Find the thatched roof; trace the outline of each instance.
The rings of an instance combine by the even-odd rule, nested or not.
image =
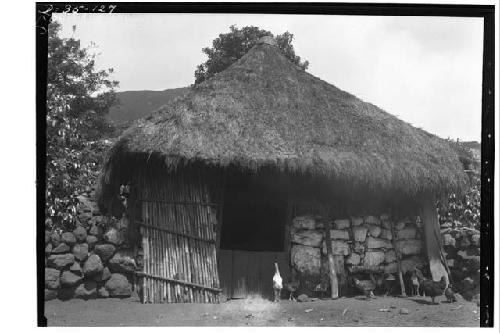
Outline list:
[[[411,195],[424,192],[438,192],[460,189],[467,181],[457,156],[446,141],[408,124],[385,112],[376,106],[362,101],[354,96],[300,69],[285,58],[274,45],[260,43],[227,69],[201,84],[193,86],[187,94],[172,101],[147,118],[139,120],[123,134],[106,159],[101,186],[108,187],[113,171],[124,166],[123,161],[134,156],[156,156],[161,158],[167,166],[175,168],[195,161],[218,167],[233,165],[250,170],[271,166],[290,173],[306,173],[344,181],[355,186],[375,190],[395,190]]]

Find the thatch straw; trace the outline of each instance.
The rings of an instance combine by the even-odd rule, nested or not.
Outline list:
[[[426,192],[438,193],[462,188],[467,182],[456,154],[445,140],[413,127],[373,105],[337,88],[302,70],[287,60],[276,47],[260,43],[227,69],[214,77],[190,89],[186,95],[177,98],[146,118],[138,121],[124,133],[105,161],[101,186],[104,191],[110,184],[110,175],[126,167],[126,161],[135,156],[160,157],[170,169],[197,161],[215,167],[235,166],[253,171],[270,166],[289,173],[303,173],[335,179],[354,186],[372,190],[396,191],[411,195]]]

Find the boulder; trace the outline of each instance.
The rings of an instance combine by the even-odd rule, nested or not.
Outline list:
[[[48,257],[47,262],[48,266],[52,268],[55,268],[61,270],[72,265],[74,263],[75,259],[73,255],[68,253],[66,254],[54,254]]]
[[[53,246],[53,247],[57,247],[61,242],[61,238],[59,234],[56,232],[52,232],[50,236],[50,241]]]
[[[463,235],[459,240],[459,247],[463,249],[468,247],[472,244],[471,243],[468,236],[467,235]]]
[[[379,238],[368,237],[366,243],[367,248],[370,249],[380,249],[382,248],[389,249],[393,247],[391,242],[385,239]]]
[[[100,245],[95,245],[94,249],[94,253],[98,255],[101,259],[102,262],[107,262],[113,255],[116,250],[115,246],[111,244],[98,244]]]
[[[392,233],[390,229],[383,228],[381,231],[381,232],[379,236],[381,238],[389,240],[392,240]]]
[[[89,250],[93,250],[93,249],[95,245],[98,241],[98,238],[96,236],[90,235],[86,237],[86,243],[88,244],[89,248]]]
[[[354,227],[352,230],[355,242],[364,242],[366,238],[366,236],[368,229],[365,227]]]
[[[310,300],[310,298],[305,294],[300,294],[297,298],[297,302],[309,302]]]
[[[298,244],[315,247],[319,247],[320,246],[323,239],[323,237],[322,233],[315,230],[304,229],[300,229],[293,232],[291,241]]]
[[[57,290],[47,289],[45,289],[45,293],[44,298],[45,301],[52,300],[57,298],[57,294],[58,294]]]
[[[83,261],[86,259],[87,259],[89,252],[89,248],[87,243],[78,243],[80,244],[76,244],[73,248],[73,254],[77,260],[82,261]]]
[[[354,242],[353,248],[353,252],[355,252],[361,254],[365,252],[365,247],[363,243],[358,242]]]
[[[309,230],[313,230],[316,229],[316,222],[314,217],[312,216],[296,216],[292,221],[292,227],[298,230],[303,229]]]
[[[361,256],[358,254],[353,252],[348,256],[346,260],[346,264],[355,265],[359,265],[359,264],[361,260]]]
[[[389,219],[389,215],[387,214],[382,214],[382,216],[381,214],[379,218],[381,222],[385,221],[388,221]]]
[[[386,263],[390,263],[395,262],[397,258],[396,257],[396,252],[394,250],[390,250],[385,252],[385,258],[384,262]]]
[[[381,223],[380,221],[377,217],[369,215],[364,217],[364,222],[367,224],[379,225],[380,227]]]
[[[68,300],[73,298],[74,296],[75,289],[76,287],[74,286],[72,287],[67,287],[58,289],[58,298],[62,300]]]
[[[410,227],[406,227],[400,230],[397,230],[396,234],[398,239],[413,239],[416,237],[417,231],[415,227],[408,226]]]
[[[69,270],[74,273],[78,275],[83,275],[83,272],[81,266],[78,262],[75,261],[70,267]]]
[[[101,260],[99,256],[94,254],[91,254],[85,262],[83,268],[83,272],[85,276],[97,276],[102,273],[103,269],[103,265]]]
[[[317,276],[320,274],[321,260],[320,249],[301,245],[294,245],[291,249],[291,260],[293,265],[297,271],[308,276]]]
[[[421,254],[422,243],[421,240],[413,239],[403,239],[405,240],[400,240],[396,241],[395,246],[397,251],[402,254],[405,255]]]
[[[63,271],[61,275],[60,282],[61,280],[61,285],[65,287],[70,287],[75,285],[79,283],[83,278],[81,275],[78,275],[70,271]]]
[[[60,284],[60,271],[56,269],[50,268],[45,268],[45,288],[50,289],[55,289],[59,288]]]
[[[382,220],[381,223],[383,228],[386,229],[391,230],[392,225],[392,221],[388,220]]]
[[[396,262],[392,262],[385,265],[384,266],[384,273],[390,274],[397,273],[398,271],[398,267]]]
[[[124,238],[122,234],[118,229],[114,228],[110,228],[104,235],[104,239],[109,243],[113,244],[113,245],[117,246],[121,245],[124,241]]]
[[[48,243],[45,248],[45,253],[46,255],[50,255],[50,252],[51,254],[53,248],[51,243]]]
[[[349,234],[347,230],[330,230],[331,239],[338,239],[349,240]]]
[[[61,243],[56,247],[52,249],[52,253],[55,254],[61,254],[70,252],[71,249],[70,248],[67,244],[63,243]]]
[[[451,234],[444,234],[443,236],[442,234],[443,245],[447,246],[451,246],[455,247],[456,246],[456,242],[455,238],[453,238]]]
[[[417,268],[421,270],[425,265],[425,263],[423,260],[420,256],[411,256],[413,257],[406,258],[400,261],[401,269],[401,270],[403,274],[409,271],[413,271],[416,267]]]
[[[367,251],[369,252],[365,252],[364,262],[364,266],[367,267],[372,267],[381,265],[384,262],[385,256],[384,252],[380,251]]]
[[[346,229],[350,227],[350,223],[349,219],[339,219],[334,221],[334,225],[336,229]]]
[[[87,232],[86,229],[80,226],[73,231],[73,233],[76,239],[76,241],[80,243],[85,242],[87,236]]]
[[[400,221],[395,224],[395,228],[396,230],[400,230],[404,229],[406,225],[405,221]]]
[[[373,237],[379,237],[381,233],[382,229],[379,226],[375,225],[370,225],[368,230],[369,234]]]
[[[105,287],[100,287],[98,290],[98,297],[101,298],[107,298],[109,297],[109,293],[106,289]]]
[[[481,237],[480,234],[475,234],[471,236],[471,240],[473,245],[477,247],[481,246],[480,245],[480,241]]]
[[[338,240],[332,240],[331,242],[332,250],[332,254],[335,255],[342,255],[347,256],[350,252],[350,248],[348,243],[344,241]],[[323,242],[322,250],[325,255],[327,254],[326,242]]]
[[[113,272],[131,273],[135,271],[136,265],[134,258],[133,259],[133,254],[128,251],[118,251],[108,262],[109,269]]]
[[[359,226],[363,224],[364,222],[362,217],[356,216],[358,217],[351,217],[351,222],[352,226]]]
[[[75,298],[88,299],[96,298],[97,296],[97,284],[95,281],[91,280],[87,280],[77,286],[74,292],[74,296]]]
[[[73,233],[71,232],[65,232],[61,234],[61,241],[65,243],[70,246],[72,246],[76,244],[76,239]]]
[[[128,280],[124,275],[117,273],[113,273],[105,284],[105,288],[108,292],[110,297],[130,297],[132,292],[131,285]]]
[[[90,228],[89,233],[90,235],[95,236],[98,238],[102,237],[104,233],[104,232],[101,226],[95,225],[94,225]]]

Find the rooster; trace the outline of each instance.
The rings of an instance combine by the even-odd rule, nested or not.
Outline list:
[[[294,280],[290,281],[289,281],[283,285],[285,289],[289,291],[290,292],[289,299],[291,301],[295,301],[296,299],[293,295],[296,290],[297,290],[299,286],[299,282],[297,281],[292,281]]]
[[[282,278],[281,278],[279,270],[278,265],[279,264],[275,263],[275,273],[273,277],[273,282],[274,298],[274,302],[279,302],[280,300],[281,295],[281,291],[283,287]]]
[[[425,296],[430,296],[433,304],[438,304],[435,302],[435,298],[442,295],[444,293],[447,284],[445,276],[441,277],[440,281],[438,282],[424,278],[423,274],[419,269],[415,268],[415,274],[421,287],[424,292]]]

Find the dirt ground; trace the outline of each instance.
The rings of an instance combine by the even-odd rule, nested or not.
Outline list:
[[[406,298],[388,297],[379,297],[367,300],[363,297],[343,298],[336,300],[320,300],[300,303],[283,300],[279,304],[258,298],[241,300],[232,300],[219,304],[141,304],[137,297],[122,300],[116,299],[74,300],[66,301],[54,300],[45,302],[45,313],[49,326],[438,326],[456,326],[479,327],[479,307],[474,303],[461,300],[457,303],[447,303],[444,296],[437,299],[439,305],[432,305],[429,298],[410,297]],[[403,309],[408,310],[408,314],[400,313]]]

